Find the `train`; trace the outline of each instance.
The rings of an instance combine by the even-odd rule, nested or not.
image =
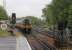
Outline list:
[[[17,24],[16,23],[15,28],[19,29],[20,32],[22,32],[22,34],[30,34],[32,30],[32,25],[29,19],[24,19],[22,24]]]

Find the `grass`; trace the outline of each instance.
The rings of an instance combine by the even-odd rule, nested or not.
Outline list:
[[[6,31],[4,31],[0,29],[0,37],[8,36],[10,33]]]

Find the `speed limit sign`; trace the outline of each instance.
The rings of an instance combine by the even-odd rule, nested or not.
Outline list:
[[[1,26],[0,26],[2,30],[6,30],[7,28],[7,24],[1,24]]]

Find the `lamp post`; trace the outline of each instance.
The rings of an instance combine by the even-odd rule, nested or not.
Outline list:
[[[3,0],[3,6],[6,10],[6,0]]]

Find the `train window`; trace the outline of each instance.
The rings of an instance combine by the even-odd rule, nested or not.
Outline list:
[[[23,22],[23,24],[31,24],[31,21],[28,19],[24,19]]]

